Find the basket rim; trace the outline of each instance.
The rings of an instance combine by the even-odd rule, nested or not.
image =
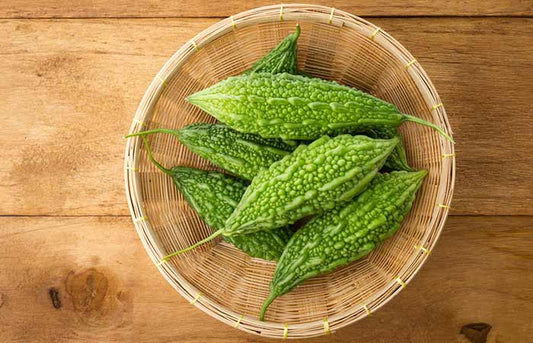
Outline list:
[[[440,145],[444,159],[440,175],[441,179],[437,195],[437,205],[421,241],[427,243],[420,251],[415,250],[402,269],[397,278],[378,291],[360,306],[322,320],[288,325],[276,322],[262,322],[250,316],[243,316],[201,295],[200,291],[182,277],[176,269],[168,265],[159,263],[166,254],[146,217],[141,197],[137,196],[141,181],[137,172],[140,140],[135,137],[127,139],[125,151],[125,163],[124,170],[126,194],[129,208],[136,230],[145,249],[153,262],[164,277],[183,297],[202,311],[219,320],[246,332],[273,338],[303,338],[323,335],[351,324],[383,306],[401,291],[418,272],[428,257],[424,250],[432,250],[441,233],[450,208],[444,204],[450,204],[453,194],[456,170],[454,145],[440,137]],[[416,86],[423,96],[435,122],[447,131],[452,132],[444,107],[434,86],[424,70],[407,49],[381,28],[352,14],[331,7],[305,4],[282,4],[254,8],[229,17],[212,25],[196,35],[173,54],[156,75],[141,100],[130,128],[131,133],[140,131],[146,120],[150,117],[168,78],[172,77],[182,64],[199,49],[214,40],[240,27],[251,26],[261,22],[282,21],[297,21],[320,22],[347,27],[363,32],[371,39],[405,63],[406,67]]]

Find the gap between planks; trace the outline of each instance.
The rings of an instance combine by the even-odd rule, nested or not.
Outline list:
[[[168,19],[218,19],[222,20],[228,18],[228,16],[181,16],[176,16],[34,16],[36,17],[28,16],[0,17],[0,20],[85,20],[106,19],[121,20],[150,19],[159,19],[163,20]],[[503,19],[507,18],[518,19],[522,18],[523,19],[533,18],[533,15],[512,14],[504,15],[492,15],[488,14],[480,15],[452,15],[441,14],[437,15],[414,15],[410,16],[404,15],[361,15],[360,18],[381,18],[385,19],[389,18],[400,19],[432,19],[449,18],[472,19],[490,18],[497,19]]]

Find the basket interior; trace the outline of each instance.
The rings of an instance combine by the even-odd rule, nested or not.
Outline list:
[[[404,123],[401,128],[410,164],[415,167],[427,169],[429,173],[410,213],[397,233],[367,257],[332,273],[311,279],[273,302],[267,313],[266,321],[280,323],[303,324],[348,312],[376,297],[389,297],[390,293],[383,293],[419,252],[414,247],[434,233],[428,232],[434,213],[442,172],[441,139],[433,130],[411,123]],[[367,36],[353,29],[321,22],[298,21],[302,29],[298,44],[298,56],[299,68],[309,74],[358,88],[395,104],[402,111],[434,122],[431,111],[402,61]],[[165,128],[178,129],[195,122],[215,122],[214,118],[184,101],[185,97],[232,75],[237,75],[248,68],[295,28],[296,21],[264,22],[230,31],[205,45],[185,60],[166,83],[150,115],[145,120],[146,126],[142,129]],[[192,251],[173,258],[168,262],[169,266],[219,308],[247,316],[257,318],[262,304],[269,293],[269,284],[275,268],[275,263],[251,258],[219,238]],[[141,201],[163,253],[170,253],[188,246],[213,233],[189,207],[168,176],[156,169],[148,159],[144,147],[138,145],[138,175],[141,188]],[[168,167],[180,165],[213,170],[218,169],[189,151],[172,136],[160,134],[149,137],[155,158]]]

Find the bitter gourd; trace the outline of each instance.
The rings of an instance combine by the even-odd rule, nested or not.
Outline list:
[[[340,201],[347,201],[362,192],[379,170],[398,142],[398,139],[384,140],[372,139],[365,136],[342,135],[332,138],[324,136],[307,146],[301,145],[290,155],[271,165],[269,169],[262,172],[253,180],[239,204],[226,223],[225,234],[231,234],[267,230],[293,223],[302,218],[333,207]]]
[[[261,72],[281,73],[286,72],[292,74],[306,75],[297,69],[297,42],[300,32],[300,27],[297,25],[296,32],[289,35],[275,48],[270,51],[267,55],[253,65],[253,67],[244,73]],[[403,144],[401,140],[401,136],[396,128],[392,127],[381,127],[363,132],[352,132],[355,133],[363,133],[373,138],[380,138],[389,139],[395,137],[399,138],[400,142],[384,164],[385,170],[403,170],[410,171],[414,170],[408,164]]]
[[[237,176],[250,180],[262,170],[268,168],[272,163],[281,159],[295,149],[295,143],[290,144],[279,139],[267,139],[257,135],[238,132],[226,125],[197,123],[186,126],[180,130],[164,129],[156,129],[136,133],[128,136],[145,136],[154,133],[164,132],[176,136],[179,140],[183,144],[193,152]]]
[[[219,120],[242,132],[255,133],[267,138],[277,138],[311,140],[326,134],[336,133],[340,131],[348,132],[361,131],[385,126],[398,127],[403,121],[411,121],[431,127],[448,139],[454,141],[443,130],[436,125],[416,117],[401,113],[395,106],[364,92],[330,81],[290,74],[252,73],[253,74],[230,77],[210,87],[189,96],[188,101],[209,113]]]
[[[304,217],[334,207],[336,203],[348,200],[363,191],[381,167],[398,142],[398,139],[384,140],[374,139],[364,136],[341,135],[333,138],[324,136],[307,146],[302,144],[294,152],[271,165],[268,170],[261,171],[253,180],[234,211],[228,219],[225,227],[193,245],[170,255],[167,258],[190,250],[220,235],[229,236],[248,234],[263,230],[269,230],[291,224]]]
[[[375,177],[366,191],[347,205],[341,204],[319,216],[314,218],[294,234],[287,245],[277,266],[270,287],[270,294],[261,310],[260,319],[263,320],[266,311],[271,302],[279,296],[288,292],[296,286],[306,280],[317,275],[324,274],[358,259],[364,256],[374,249],[377,245],[393,234],[400,226],[401,222],[412,206],[416,193],[427,173],[425,170],[414,172],[399,171],[388,174],[380,174]]]
[[[300,33],[300,26],[297,24],[295,32],[288,35],[273,49],[265,56],[253,64],[251,68],[242,74],[258,73],[260,72],[277,73],[281,73],[285,72],[293,74],[299,73],[297,70],[297,43]]]
[[[209,226],[216,230],[223,228],[227,219],[231,214],[245,192],[247,185],[245,181],[214,171],[207,171],[179,166],[169,170],[177,187],[190,205],[205,222]],[[269,260],[278,260],[285,246],[292,234],[292,230],[289,226],[268,231],[259,231],[254,233],[223,238],[251,256]]]
[[[186,167],[178,166],[169,169],[164,167],[158,162],[154,158],[146,138],[142,136],[150,160],[162,171],[172,177],[175,184],[189,204],[208,225],[216,230],[223,228],[227,219],[231,214],[245,192],[248,182],[214,171],[205,171]],[[227,241],[251,256],[271,260],[276,260],[280,257],[285,245],[292,234],[292,228],[287,226],[269,231],[261,231],[243,235],[235,235],[231,237],[222,237]]]

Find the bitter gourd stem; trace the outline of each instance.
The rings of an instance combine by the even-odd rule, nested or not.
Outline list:
[[[435,130],[446,139],[451,142],[455,143],[452,137],[447,134],[443,129],[432,123],[424,120],[420,118],[406,114],[402,114],[404,118],[405,121],[409,121],[417,123],[422,125],[427,126]]]
[[[155,133],[167,133],[175,136],[179,139],[181,135],[179,130],[176,130],[160,128],[161,129],[156,129],[138,132],[126,135],[123,137],[128,138],[138,136],[142,138],[147,150],[149,158],[155,166],[168,175],[172,175],[172,171],[164,167],[158,162],[154,159],[150,148],[145,136]]]
[[[266,311],[269,306],[277,296],[277,294],[273,293],[274,294],[270,294],[266,300],[261,310],[260,315],[260,321],[264,321],[264,317],[266,313]]]
[[[124,137],[126,138],[138,136],[144,136],[155,133],[167,133],[175,136],[179,138],[180,138],[181,135],[179,130],[168,129],[162,128],[158,128],[160,129],[155,129],[144,131],[129,134]]]
[[[164,261],[166,261],[172,257],[175,256],[179,255],[183,253],[191,250],[203,244],[204,244],[220,235],[223,231],[223,229],[220,229],[215,232],[206,238],[198,242],[193,245],[181,250],[168,255],[163,258]]]
[[[165,173],[172,176],[172,174],[173,174],[171,170],[164,167],[158,162],[155,160],[152,154],[152,152],[149,146],[149,144],[147,140],[144,136],[141,136],[147,150],[148,156],[151,162],[158,168]]]

